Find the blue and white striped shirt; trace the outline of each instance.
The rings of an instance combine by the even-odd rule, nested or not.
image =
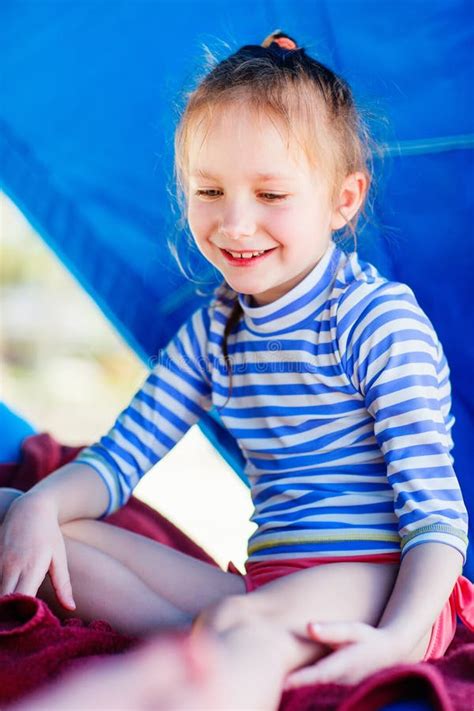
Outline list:
[[[332,243],[327,252],[311,272],[289,292],[270,304],[255,307],[250,296],[235,293],[226,283],[217,288],[210,304],[196,311],[164,349],[146,381],[106,436],[80,454],[77,460],[91,465],[101,475],[111,495],[107,514],[125,504],[138,480],[214,405],[220,410],[221,420],[235,438],[246,461],[245,472],[250,482],[256,528],[248,543],[249,561],[318,556],[345,556],[406,551],[423,542],[441,542],[457,548],[465,558],[467,543],[467,514],[453,467],[451,429],[449,368],[436,333],[408,286],[384,279],[371,264],[359,260],[355,252],[348,256]],[[222,353],[224,327],[237,297],[244,313],[227,341],[232,373],[232,391],[229,399],[229,379]]]

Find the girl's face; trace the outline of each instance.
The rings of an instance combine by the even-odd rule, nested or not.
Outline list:
[[[217,115],[206,134],[199,128],[192,140],[189,159],[189,178],[188,223],[199,250],[222,274],[229,285],[237,292],[252,295],[256,305],[267,304],[284,295],[305,277],[314,267],[327,249],[335,223],[335,216],[328,197],[329,188],[322,172],[310,166],[303,151],[297,156],[290,152],[273,122],[264,116],[261,120],[249,112],[238,108],[232,108]],[[264,250],[264,255],[248,259],[238,257],[241,253],[260,252]]]

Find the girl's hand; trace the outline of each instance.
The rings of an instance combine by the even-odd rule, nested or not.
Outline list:
[[[285,690],[311,684],[337,683],[342,684],[355,684],[376,671],[403,662],[404,652],[398,646],[391,632],[360,622],[332,622],[330,623],[310,623],[307,628],[308,638],[327,646],[332,652],[311,666],[294,671],[287,676],[284,687]]]
[[[67,563],[64,539],[59,524],[57,511],[46,498],[29,492],[16,498],[10,506],[0,527],[0,595],[18,592],[26,595],[35,596],[47,573],[50,573],[51,581],[59,601],[67,610],[75,609]]]

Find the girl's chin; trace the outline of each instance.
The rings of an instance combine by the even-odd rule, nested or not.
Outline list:
[[[278,298],[278,295],[271,286],[266,290],[262,291],[262,284],[260,279],[258,283],[250,283],[242,284],[243,280],[233,279],[226,277],[226,281],[235,292],[251,297],[251,302],[249,303],[253,306],[260,306],[271,302]]]
[[[258,285],[247,284],[245,285],[241,283],[238,279],[231,279],[226,276],[226,281],[233,290],[243,295],[253,295],[256,291],[260,290]]]

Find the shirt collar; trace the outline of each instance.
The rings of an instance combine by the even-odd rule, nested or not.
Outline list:
[[[309,274],[288,292],[273,302],[260,306],[250,306],[251,295],[238,293],[238,297],[244,316],[245,324],[250,331],[260,334],[273,334],[293,330],[307,321],[314,318],[321,309],[326,301],[332,288],[333,279],[337,271],[342,254],[341,250],[331,241],[327,250]]]

